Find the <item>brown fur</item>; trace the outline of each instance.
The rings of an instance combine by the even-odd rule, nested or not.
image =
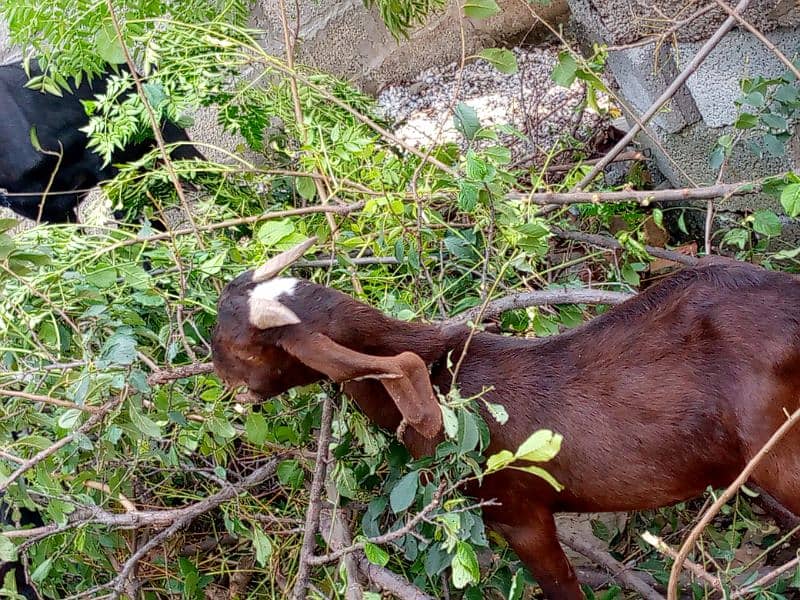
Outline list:
[[[457,380],[464,397],[492,388],[483,398],[504,405],[510,417],[505,426],[484,415],[492,436],[488,453],[517,448],[532,432],[546,427],[565,436],[560,454],[544,466],[565,488],[560,494],[540,478],[515,470],[501,471],[468,491],[479,498],[497,498],[502,505],[485,509],[486,523],[502,534],[529,567],[549,598],[575,600],[583,597],[572,568],[557,542],[552,513],[631,510],[660,507],[700,495],[709,486],[727,486],[800,402],[800,281],[746,264],[705,260],[676,274],[585,325],[558,336],[533,340],[477,332],[470,342]],[[470,333],[466,327],[397,322],[333,289],[301,281],[292,296],[278,298],[301,318],[299,324],[259,331],[247,322],[248,291],[254,286],[249,271],[230,283],[221,296],[213,346],[216,371],[231,384],[246,384],[257,394],[268,397],[324,377],[287,350],[314,333],[361,354],[390,357],[413,351],[431,368],[430,381],[444,393],[451,383],[446,357],[451,351],[456,362]],[[800,515],[800,431],[791,431],[754,473],[752,480],[796,514]],[[379,379],[346,382],[345,389],[376,424],[393,430],[400,424],[401,414]],[[442,435],[430,439],[415,428],[406,429],[404,441],[415,457],[430,453]]]

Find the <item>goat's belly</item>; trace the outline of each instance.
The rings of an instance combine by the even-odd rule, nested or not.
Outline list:
[[[603,465],[602,469],[587,469],[577,477],[564,475],[559,479],[558,468],[552,473],[566,488],[554,498],[554,510],[569,512],[594,512],[639,510],[663,507],[699,496],[710,486],[717,488],[726,486],[733,481],[744,465],[736,461],[723,463],[700,462],[690,465],[684,464],[679,468],[661,463],[638,463],[618,464],[616,469]]]

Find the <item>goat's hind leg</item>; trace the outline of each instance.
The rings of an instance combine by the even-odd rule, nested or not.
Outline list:
[[[519,522],[513,524],[490,522],[489,525],[503,536],[532,573],[549,600],[584,600],[585,597],[580,587],[574,570],[558,541],[555,523],[552,513],[548,509],[538,507],[527,510],[525,515],[520,517]]]

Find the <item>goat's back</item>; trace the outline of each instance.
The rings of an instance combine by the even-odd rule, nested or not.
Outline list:
[[[535,430],[546,427],[565,435],[561,453],[547,467],[567,488],[559,495],[543,483],[540,493],[564,510],[619,510],[660,506],[697,495],[708,486],[729,483],[749,457],[797,406],[800,398],[800,282],[784,274],[771,272],[748,265],[712,263],[683,271],[581,327],[563,335],[532,342],[479,333],[472,341],[459,378],[463,394],[473,395],[492,385],[484,399],[505,405],[511,417],[504,427],[489,421],[494,449],[514,449]],[[500,486],[530,485],[516,474]]]

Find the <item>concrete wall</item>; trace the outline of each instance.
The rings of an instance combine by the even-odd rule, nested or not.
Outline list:
[[[467,56],[482,49],[543,31],[540,19],[552,23],[567,20],[568,8],[565,0],[555,0],[549,3],[529,2],[525,0],[497,0],[503,11],[490,19],[475,21],[461,18],[459,0],[451,0],[442,12],[432,15],[425,25],[412,32],[408,40],[395,41],[384,25],[377,8],[365,9],[362,0],[338,0],[332,3],[319,3],[307,0],[301,2],[300,37],[300,61],[347,79],[366,91],[373,92],[388,83],[407,79],[434,65],[448,64],[461,56],[461,24],[464,29],[464,43]],[[277,56],[283,53],[282,33],[277,0],[262,0],[254,11],[252,20],[255,27],[265,31],[262,45]]]
[[[649,128],[655,139],[640,135],[641,142],[650,148],[660,169],[675,186],[715,182],[717,173],[710,168],[708,157],[720,135],[734,131],[732,125],[738,116],[734,101],[741,96],[739,83],[742,78],[752,76],[777,76],[787,69],[766,46],[745,29],[734,28],[722,41],[668,104],[651,122]],[[589,40],[624,46],[609,51],[608,67],[619,93],[632,113],[638,116],[645,112],[690,61],[705,41],[719,26],[726,16],[721,10],[714,10],[690,24],[675,31],[678,43],[671,38],[642,45],[634,44],[644,37],[666,31],[672,23],[671,18],[684,18],[696,10],[699,4],[685,0],[569,0],[575,27]],[[800,5],[794,0],[753,0],[744,16],[762,31],[788,57],[796,57],[800,47]],[[800,141],[796,131],[784,158],[759,158],[741,146],[735,150],[724,180],[739,181],[800,168]],[[766,196],[744,196],[725,202],[724,209],[738,210],[768,207],[778,210],[779,204]]]

